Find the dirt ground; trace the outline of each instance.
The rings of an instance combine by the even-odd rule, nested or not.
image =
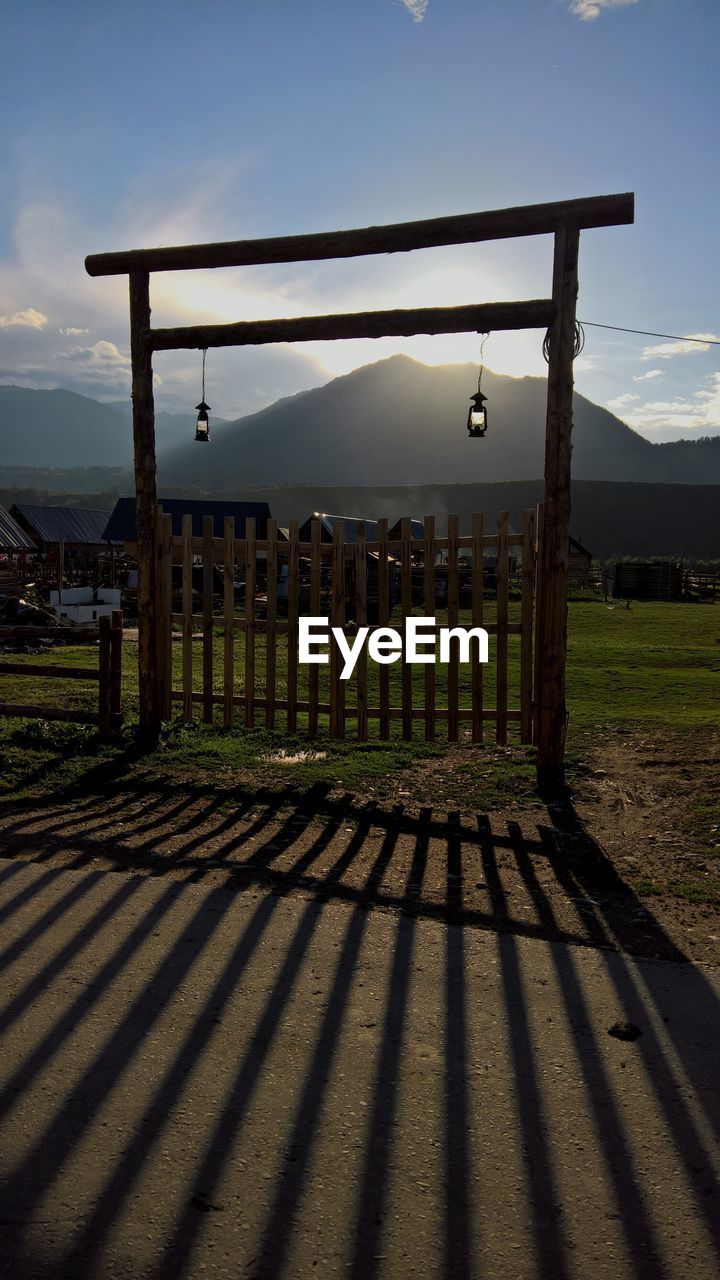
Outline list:
[[[422,764],[409,794],[407,781],[352,794],[324,783],[307,788],[269,786],[258,777],[226,779],[149,776],[113,784],[102,796],[88,795],[34,806],[32,801],[5,811],[0,820],[0,856],[63,865],[135,870],[140,875],[213,880],[236,892],[267,891],[439,919],[495,931],[606,947],[650,957],[720,963],[720,831],[712,800],[720,773],[720,734],[684,745],[681,759],[670,741],[616,732],[594,745],[570,772],[570,795],[550,804],[529,792],[506,809],[487,813],[474,809],[471,784],[461,807],[450,808],[443,779],[455,775],[471,749],[461,746]]]

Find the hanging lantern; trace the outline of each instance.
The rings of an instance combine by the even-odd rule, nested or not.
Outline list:
[[[471,397],[471,406],[468,412],[467,427],[469,437],[480,437],[485,436],[488,424],[487,419],[487,410],[485,406],[487,398],[480,390]]]
[[[202,396],[201,401],[196,407],[198,414],[196,424],[196,431],[195,440],[198,442],[210,442],[208,413],[211,407],[205,401],[205,365],[207,349],[203,350],[202,373]]]
[[[483,371],[483,349],[488,336],[486,332],[483,336],[481,347],[477,392],[472,397],[467,419],[467,429],[469,437],[485,437],[488,425],[486,403],[488,398],[481,392],[481,383]]]
[[[200,441],[209,442],[210,438],[209,433],[209,424],[208,413],[210,406],[206,404],[203,399],[196,407],[198,411],[195,440]]]

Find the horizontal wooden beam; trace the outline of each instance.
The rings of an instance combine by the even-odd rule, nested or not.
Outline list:
[[[124,274],[137,270],[153,272],[318,260],[407,251],[446,245],[552,233],[564,222],[581,229],[633,223],[634,217],[634,194],[612,195],[524,206],[341,231],[149,249],[139,249],[91,255],[85,259],[86,270],[92,276]]]
[[[519,302],[506,302],[457,307],[382,311],[241,322],[229,324],[150,329],[147,340],[152,350],[201,349],[230,346],[412,335],[508,330],[549,327],[555,315],[555,307],[550,299]]]
[[[39,678],[56,678],[82,680],[99,680],[99,668],[72,667],[61,664],[34,664],[27,662],[0,661],[0,674],[11,674]]]
[[[64,721],[83,724],[97,724],[99,720],[98,713],[74,709],[53,707],[31,704],[17,704],[0,701],[0,716],[19,718],[38,719],[50,721]]]

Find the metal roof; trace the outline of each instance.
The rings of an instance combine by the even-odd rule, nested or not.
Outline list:
[[[159,498],[158,501],[165,513],[171,515],[173,536],[182,534],[182,517],[187,514],[191,515],[193,536],[199,537],[203,535],[203,517],[210,514],[213,519],[213,536],[221,539],[224,535],[224,517],[235,517],[236,537],[244,537],[246,519],[255,517],[257,537],[263,539],[266,535],[270,509],[267,503],[238,501],[170,499]],[[119,542],[134,542],[136,538],[136,498],[119,498],[103,532],[103,539]]]
[[[72,544],[97,545],[105,541],[104,531],[110,515],[110,511],[73,507],[16,504],[11,509],[11,514],[27,529],[33,532],[39,541],[46,544],[57,544],[61,542]]]
[[[0,551],[9,552],[28,550],[36,550],[35,544],[29,536],[13,518],[8,510],[0,505]]]
[[[344,543],[355,543],[358,523],[364,524],[367,541],[378,541],[378,521],[361,518],[317,512],[313,512],[312,516],[307,519],[301,527],[301,532],[307,531],[309,536],[310,522],[315,519],[319,520],[322,527],[328,535],[332,538],[334,528],[339,524],[344,528]]]

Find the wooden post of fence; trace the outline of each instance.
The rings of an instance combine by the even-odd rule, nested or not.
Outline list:
[[[355,553],[356,557],[355,574],[356,601],[355,618],[358,627],[366,626],[367,622],[367,563],[365,522],[361,520],[357,523]],[[367,700],[367,646],[363,645],[356,667],[357,715],[357,736],[360,741],[367,741],[368,733]]]
[[[435,619],[435,517],[427,514],[424,520],[424,571],[423,594],[425,616]],[[435,741],[435,712],[436,702],[435,691],[436,687],[435,674],[436,668],[435,663],[429,663],[425,666],[424,679],[425,722],[425,740]]]
[[[401,607],[403,621],[412,614],[412,530],[410,517],[402,517],[401,522]],[[413,695],[413,669],[410,663],[402,661],[401,668],[402,728],[402,740],[413,740],[413,719],[412,715]]]
[[[193,576],[192,515],[186,513],[182,518],[182,668],[183,720],[190,722],[193,718],[193,653],[192,646],[193,624]]]
[[[203,658],[203,722],[213,724],[213,614],[214,560],[213,515],[204,515],[203,520],[203,644],[202,648]]]
[[[287,728],[289,733],[295,733],[297,729],[298,673],[299,605],[299,579],[300,567],[299,544],[299,521],[295,519],[290,521],[289,530],[288,575],[287,690]]]
[[[272,518],[267,521],[266,550],[266,664],[265,696],[266,700],[265,717],[266,727],[272,730],[275,726],[276,680],[276,654],[277,634],[276,630],[277,610],[277,579],[278,561],[277,520]]]
[[[311,524],[310,596],[310,616],[320,616],[321,593],[321,537],[322,531],[321,524],[318,519],[312,519]],[[319,665],[311,664],[308,671],[308,699],[309,703],[308,720],[308,730],[311,735],[316,735],[318,730],[319,674]]]
[[[149,271],[134,268],[129,274],[130,316],[130,339],[132,375],[133,431],[136,508],[136,537],[138,578],[138,664],[140,729],[142,736],[151,740],[157,738],[161,721],[156,639],[155,524],[157,499],[152,354],[150,339],[150,322]]]
[[[111,617],[110,647],[111,655],[110,690],[110,732],[114,734],[120,731],[122,720],[122,654],[123,632],[123,615],[121,610],[113,610]]]
[[[112,670],[111,637],[112,622],[110,616],[104,615],[99,618],[99,675],[98,720],[99,732],[102,737],[109,737],[111,722],[111,692]]]
[[[483,627],[484,591],[484,519],[482,514],[475,513],[472,518],[472,584],[471,593],[472,627]],[[483,707],[483,665],[475,659],[472,666],[471,683],[472,711],[472,741],[482,744],[484,736]]]
[[[521,743],[528,744],[533,742],[532,726],[533,672],[533,613],[535,515],[533,511],[525,511],[524,516],[521,574],[520,696],[521,716]]]
[[[507,742],[508,673],[508,512],[499,512],[497,526],[498,532],[496,574],[496,622],[497,626],[496,641],[496,742],[504,746]]]
[[[390,620],[389,586],[388,520],[382,517],[378,522],[378,622],[380,626],[386,626]],[[383,664],[379,666],[378,676],[379,698],[379,736],[381,740],[390,740],[390,677],[388,665]]]
[[[535,518],[535,623],[533,671],[533,742],[537,744],[539,728],[539,719],[538,694],[540,678],[540,648],[537,635],[537,623],[540,606],[542,571],[543,503],[536,505]]]
[[[257,551],[256,546],[256,521],[254,517],[248,517],[245,523],[245,646],[244,681],[245,721],[246,727],[254,727],[255,719],[255,642],[256,625],[255,608]]]
[[[224,648],[223,657],[223,723],[226,728],[232,728],[234,719],[234,609],[235,517],[229,516],[224,519],[224,592],[223,625]]]
[[[566,734],[565,671],[567,644],[567,578],[571,489],[571,441],[573,414],[573,370],[578,272],[579,231],[577,227],[564,222],[555,231],[555,241],[552,297],[556,307],[556,314],[549,331],[549,366],[548,370],[543,537],[542,550],[542,585],[537,618],[538,671],[539,684],[536,693],[538,708],[538,784],[546,790],[555,790],[564,785],[564,763]]]
[[[172,665],[172,653],[168,646],[168,632],[171,646],[172,623],[171,614],[172,610],[171,591],[172,558],[171,529],[167,535],[167,525],[171,525],[171,517],[164,515],[162,507],[158,505],[156,511],[154,534],[155,552],[155,563],[154,568],[157,597],[155,616],[155,643],[158,689],[158,712],[161,719],[169,720],[171,715]],[[170,578],[170,598],[168,602],[166,578]]]
[[[344,525],[338,521],[333,528],[332,555],[332,582],[331,627],[345,627],[345,562]],[[337,645],[333,643],[330,650],[330,732],[333,737],[345,738],[345,682],[341,680],[342,658]]]
[[[459,519],[457,515],[448,515],[448,600],[447,607],[449,628],[458,627],[459,615]],[[458,642],[456,638],[450,642],[450,653],[447,674],[447,691],[448,711],[447,736],[449,741],[457,741],[459,736],[459,675]]]

